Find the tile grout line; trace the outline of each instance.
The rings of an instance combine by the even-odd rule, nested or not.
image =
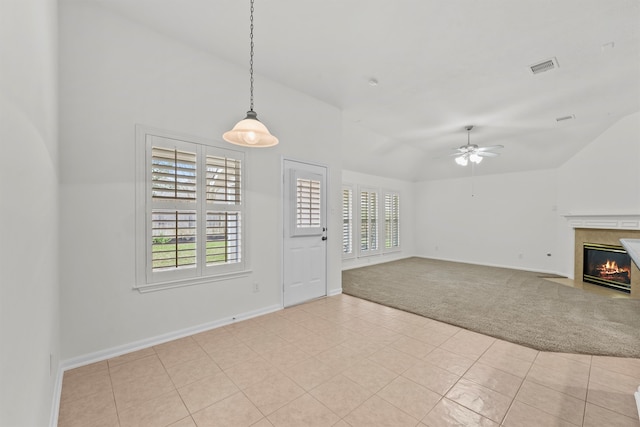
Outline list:
[[[107,371],[109,376],[109,380],[111,385],[112,399],[113,397],[114,406],[116,410],[116,417],[118,421],[118,426],[121,426],[120,413],[115,396],[115,389],[111,372],[111,365],[110,365],[108,360],[106,360],[107,367]]]
[[[587,389],[585,395],[585,403],[583,408],[582,425],[584,427],[584,426],[586,419],[586,408],[589,396],[589,391],[590,393],[589,387],[591,380],[591,372],[593,365],[593,356],[591,356],[590,359],[589,368],[589,372],[587,378]]]
[[[529,374],[535,363],[542,351],[538,350],[537,349],[537,353],[526,372],[511,402],[500,425],[504,425],[503,424],[510,412],[517,397]],[[527,403],[521,402],[525,405]]]
[[[446,394],[457,385],[467,372],[477,363],[479,363],[481,357],[489,351],[489,350],[498,340],[494,337],[494,342],[489,346],[477,357],[472,365],[468,368],[465,371],[454,384],[447,390],[443,396],[443,399],[446,398]],[[515,396],[511,400],[510,404],[501,420],[496,424],[501,425],[505,418],[515,398]],[[463,405],[459,403],[447,398],[453,402],[460,405],[484,418],[491,419],[479,413],[474,410]],[[483,385],[471,380],[465,378],[465,380],[473,382],[475,384],[493,391],[501,395],[508,397],[508,396],[502,394]],[[440,346],[436,347],[440,349]],[[464,328],[460,330],[465,330]],[[459,330],[454,336],[459,332]]]
[[[174,388],[175,393],[177,394],[181,401],[188,414],[188,418],[191,418],[195,425],[195,420],[193,420],[192,414],[182,396],[179,391],[177,386],[176,386],[175,382],[169,373],[167,367],[158,353],[154,345],[153,349],[157,356]],[[196,345],[204,351],[200,345],[196,340],[192,338]],[[187,416],[176,421],[180,421],[187,418]],[[205,350],[205,354],[210,358],[210,357]]]

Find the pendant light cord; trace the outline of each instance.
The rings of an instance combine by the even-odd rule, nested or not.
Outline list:
[[[250,68],[250,111],[253,111],[254,107],[254,87],[253,66],[254,46],[253,35],[254,23],[253,25],[254,18],[253,20],[254,6],[254,0],[251,0],[250,3],[251,7],[250,8],[250,64],[249,62]]]

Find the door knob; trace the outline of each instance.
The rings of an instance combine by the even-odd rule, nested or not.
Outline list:
[[[326,241],[327,239],[327,237],[326,236],[322,236],[322,241]]]

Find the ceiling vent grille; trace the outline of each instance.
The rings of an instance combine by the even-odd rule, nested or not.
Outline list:
[[[556,57],[534,64],[529,67],[531,73],[535,75],[535,74],[539,74],[548,71],[552,70],[559,67]]]

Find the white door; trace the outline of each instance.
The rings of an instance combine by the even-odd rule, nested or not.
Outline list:
[[[326,231],[327,219],[326,196],[326,167],[284,159],[283,171],[284,181],[283,203],[284,223],[283,299],[285,307],[327,295],[326,277]]]

